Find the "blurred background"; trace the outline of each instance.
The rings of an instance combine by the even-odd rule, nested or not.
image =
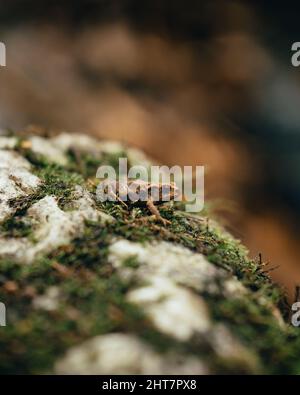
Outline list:
[[[297,4],[246,1],[148,0],[74,0],[66,1],[11,0],[0,2],[0,40],[7,45],[7,67],[0,69],[0,128],[23,129],[28,125],[41,125],[45,127],[92,134],[105,138],[122,140],[141,148],[164,164],[206,165],[206,198],[211,207],[233,234],[242,240],[255,258],[261,253],[264,262],[270,262],[271,275],[293,295],[295,285],[300,283],[300,245],[299,241],[300,201],[300,70],[291,65],[291,44],[300,40]]]

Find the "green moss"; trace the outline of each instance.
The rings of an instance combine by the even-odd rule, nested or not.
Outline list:
[[[122,151],[114,153],[94,153],[82,152],[77,149],[70,149],[67,154],[69,159],[69,163],[68,168],[77,172],[78,172],[86,178],[92,177],[96,177],[97,169],[102,165],[107,165],[112,166],[115,170],[118,175],[119,167],[119,158],[127,157],[126,152]]]
[[[22,148],[23,139],[22,141],[21,139],[16,149],[20,153],[32,164],[32,172],[41,179],[42,183],[38,190],[29,196],[14,200],[11,201],[11,205],[16,206],[18,210],[22,209],[25,214],[28,208],[36,201],[39,200],[48,195],[56,196],[60,207],[63,207],[67,202],[71,200],[76,185],[84,186],[85,182],[83,176],[68,166],[64,167],[60,165],[51,162],[42,155],[35,153],[29,149]]]
[[[137,269],[140,265],[140,264],[137,258],[138,257],[133,256],[133,257],[126,258],[122,263],[122,266],[135,269],[136,267]]]
[[[101,163],[101,155],[80,152],[79,150],[70,149],[68,152],[69,164],[69,168],[74,170],[78,172],[86,178],[91,177],[95,177],[97,170]]]
[[[33,173],[39,177],[42,182],[39,188],[35,191],[25,196],[18,198],[10,199],[9,204],[15,211],[14,215],[0,225],[0,233],[2,237],[26,237],[34,241],[33,232],[31,224],[24,221],[24,216],[26,215],[27,211],[33,204],[46,196],[52,195],[58,199],[58,205],[62,208],[70,201],[72,200],[73,194],[77,185],[84,186],[84,180],[81,175],[68,170],[56,164],[50,163],[41,155],[37,155],[28,150],[21,150],[25,156],[33,165],[32,169]]]
[[[132,218],[132,207],[128,210],[124,209],[120,204],[115,204],[107,201],[101,208],[118,220],[110,226],[111,232],[130,240],[142,242],[148,241],[156,239],[174,242],[182,245],[194,251],[204,254],[210,262],[224,269],[236,277],[248,288],[252,291],[269,298],[272,303],[284,305],[284,292],[277,286],[272,281],[264,272],[260,263],[253,260],[248,257],[248,252],[240,243],[240,242],[229,235],[220,227],[214,223],[210,224],[206,218],[196,216],[192,216],[174,209],[171,204],[165,204],[160,209],[161,215],[171,221],[171,225],[166,227],[158,223],[145,220],[149,214],[146,208],[140,208],[139,215]]]
[[[272,309],[260,303],[255,295],[250,294],[245,297],[230,299],[206,297],[213,319],[217,322],[221,321],[229,327],[232,333],[236,335],[242,342],[246,348],[254,352],[260,362],[261,369],[261,373],[278,374],[299,373],[299,365],[298,361],[300,348],[299,335],[295,329],[290,327],[284,329],[279,325],[277,320],[272,313]]]
[[[0,332],[0,372],[5,373],[30,373],[51,370],[55,360],[71,346],[96,335],[118,331],[135,333],[161,352],[173,350],[198,356],[206,362],[213,372],[247,373],[255,371],[262,373],[299,373],[300,338],[296,330],[290,327],[282,328],[274,316],[274,310],[278,307],[287,316],[286,302],[283,291],[265,274],[259,261],[249,259],[246,249],[211,220],[184,212],[180,203],[169,203],[158,206],[162,216],[171,221],[171,225],[165,227],[149,218],[148,208],[129,203],[127,210],[123,205],[111,202],[100,203],[95,200],[97,207],[115,218],[114,222],[104,225],[86,222],[84,234],[74,239],[71,245],[62,247],[28,265],[20,265],[8,259],[0,259],[0,286],[12,281],[16,284],[15,292],[8,292],[4,286],[0,287],[0,300],[7,305],[8,317],[8,326]],[[218,357],[209,342],[200,335],[187,342],[179,342],[158,332],[145,317],[141,309],[126,301],[126,293],[137,285],[133,280],[127,281],[119,277],[109,262],[108,253],[111,240],[118,236],[141,243],[153,240],[163,240],[177,243],[205,255],[210,262],[227,271],[229,279],[235,275],[248,291],[247,295],[234,298],[225,298],[221,291],[215,294],[201,293],[209,307],[214,324],[224,323],[246,348],[252,351],[258,363],[255,367],[235,361]],[[126,153],[99,156],[69,151],[69,165],[64,167],[51,163],[44,157],[24,148],[21,138],[17,150],[29,160],[35,173],[42,181],[40,188],[26,198],[14,199],[10,203],[15,210],[15,215],[0,226],[1,235],[7,237],[31,237],[32,228],[24,220],[24,215],[33,203],[48,195],[56,196],[62,209],[71,201],[76,185],[87,186],[87,179],[94,176],[99,164],[111,164],[117,168],[119,155],[124,157]],[[44,295],[51,285],[59,288],[60,296],[57,310],[49,312],[33,308],[34,295]],[[138,259],[134,257],[124,261],[123,265],[132,268],[139,267]],[[89,190],[95,195],[95,186],[89,186]]]
[[[300,351],[300,342],[298,333],[292,328],[285,330],[281,327],[271,311],[278,307],[284,317],[288,316],[289,310],[283,290],[278,286],[264,273],[263,268],[259,261],[251,260],[246,249],[235,239],[230,236],[221,228],[203,218],[175,211],[170,205],[161,209],[162,215],[172,221],[170,226],[166,227],[150,222],[139,226],[136,221],[140,216],[130,221],[130,213],[120,206],[107,203],[105,208],[111,215],[117,214],[118,222],[110,226],[110,231],[127,239],[142,242],[157,239],[175,242],[207,256],[208,260],[227,271],[231,275],[236,276],[249,291],[249,296],[232,299],[226,299],[222,296],[203,295],[210,307],[212,318],[217,322],[226,323],[231,330],[246,347],[252,350],[260,366],[257,371],[268,373],[278,373],[299,372],[299,364],[297,359]],[[213,369],[220,372],[242,372],[246,367],[231,365],[228,360],[219,360],[215,358],[213,362]],[[203,349],[195,346],[189,351],[203,357]],[[140,217],[148,215],[145,209],[141,209]],[[186,344],[185,351],[190,348]],[[265,305],[261,303],[263,297]]]
[[[39,198],[49,195],[57,196],[56,197],[61,208],[63,208],[65,204],[72,200],[73,193],[77,185],[84,185],[84,180],[79,174],[67,171],[59,165],[54,164],[50,164],[45,168],[39,169],[36,173],[43,183],[39,191]]]
[[[0,300],[6,304],[9,312],[9,326],[0,332],[0,346],[1,350],[0,369],[1,373],[35,373],[50,369],[57,358],[69,347],[90,337],[115,331],[132,332],[136,333],[162,352],[172,349],[178,343],[156,331],[144,316],[141,310],[127,302],[125,296],[129,289],[133,288],[135,283],[121,280],[107,261],[108,247],[111,235],[107,232],[106,228],[98,224],[87,223],[86,231],[83,237],[76,239],[71,246],[60,248],[29,266],[22,266],[10,261],[0,261],[3,282],[14,281],[18,287],[18,291],[11,295],[0,289]],[[44,295],[50,286],[58,286],[61,294],[58,307],[55,311],[49,312],[33,309],[31,299],[24,295],[24,291],[29,285],[37,295]],[[190,351],[182,343],[180,349]]]

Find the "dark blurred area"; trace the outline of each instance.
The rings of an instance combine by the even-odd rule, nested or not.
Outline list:
[[[211,207],[235,235],[243,240],[255,258],[261,251],[264,261],[270,261],[271,266],[280,266],[270,274],[293,294],[295,284],[300,282],[300,249],[298,239],[300,212],[300,104],[300,70],[291,65],[291,44],[300,40],[297,3],[238,1],[182,1],[134,0],[64,1],[11,0],[0,6],[0,40],[7,45],[7,67],[0,69],[0,128],[24,128],[29,124],[38,124],[51,128],[89,133],[105,138],[122,140],[141,148],[165,164],[206,165],[206,197]]]

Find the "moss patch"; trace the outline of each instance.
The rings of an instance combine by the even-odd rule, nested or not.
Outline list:
[[[189,344],[181,344],[156,331],[144,316],[141,310],[127,302],[125,295],[135,284],[120,279],[107,261],[107,254],[110,236],[106,228],[97,224],[87,223],[85,235],[81,238],[75,239],[71,246],[60,248],[29,266],[21,266],[10,261],[0,261],[1,273],[1,280],[3,285],[8,281],[14,281],[17,290],[12,294],[1,287],[0,298],[8,307],[9,314],[8,318],[9,326],[0,332],[0,346],[1,350],[0,369],[1,373],[36,373],[50,369],[57,358],[69,347],[90,337],[114,331],[134,332],[150,343],[158,350],[162,352],[175,348],[184,352],[196,353]],[[58,308],[54,311],[35,310],[32,304],[34,299],[40,295],[44,295],[49,287],[54,285],[59,287],[61,295]]]
[[[50,370],[55,360],[71,346],[95,335],[116,331],[134,332],[162,352],[174,349],[179,352],[200,356],[215,373],[242,373],[251,371],[249,366],[219,358],[206,340],[199,336],[187,342],[178,342],[156,331],[144,316],[140,309],[128,303],[125,294],[137,284],[119,278],[107,260],[108,248],[112,239],[119,236],[132,241],[144,242],[154,240],[163,240],[180,244],[196,252],[204,254],[210,262],[238,278],[248,291],[247,296],[227,299],[222,295],[201,294],[209,306],[213,322],[226,324],[246,348],[251,349],[257,358],[257,371],[264,373],[299,373],[300,338],[296,329],[290,327],[282,328],[274,316],[274,309],[278,307],[285,317],[288,313],[284,293],[268,277],[259,261],[249,259],[246,249],[211,220],[197,216],[191,216],[182,211],[182,204],[165,203],[159,207],[162,216],[171,221],[171,225],[165,227],[149,218],[149,212],[145,206],[129,205],[128,210],[118,203],[100,203],[95,200],[97,207],[115,218],[114,222],[104,225],[88,222],[82,237],[74,239],[71,245],[59,248],[28,266],[20,265],[12,261],[0,259],[0,300],[6,304],[8,313],[8,326],[0,332],[0,372],[5,373],[32,373]],[[42,181],[41,187],[34,193],[24,198],[11,200],[10,204],[16,209],[15,215],[0,226],[1,237],[30,237],[31,229],[23,220],[28,208],[35,202],[48,195],[56,196],[62,209],[71,201],[76,185],[86,186],[95,197],[95,185],[88,182],[89,178],[95,176],[96,170],[100,164],[111,164],[117,166],[119,156],[125,157],[124,153],[97,156],[69,151],[69,166],[64,167],[51,163],[47,159],[23,147],[21,139],[16,149],[32,163],[32,170]],[[57,310],[47,311],[33,307],[35,298],[46,294],[50,286],[58,287],[60,294]],[[140,264],[134,257],[123,262],[125,266],[136,268]],[[8,282],[14,286],[7,287]]]

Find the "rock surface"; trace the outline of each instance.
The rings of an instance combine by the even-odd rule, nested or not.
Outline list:
[[[166,227],[151,220],[146,208],[133,205],[126,208],[114,202],[99,203],[96,198],[96,170],[102,164],[110,164],[116,167],[118,158],[126,156],[130,164],[143,164],[148,167],[151,161],[142,153],[117,142],[101,141],[87,136],[63,133],[52,137],[15,135],[0,135],[0,301],[5,303],[7,310],[7,326],[0,329],[0,371],[6,373],[143,374],[272,373],[299,373],[300,368],[298,360],[300,348],[299,334],[285,320],[287,315],[283,293],[265,274],[259,263],[248,258],[246,249],[215,222],[200,215],[188,215],[180,204],[166,203],[160,207],[161,214],[172,222]]]

